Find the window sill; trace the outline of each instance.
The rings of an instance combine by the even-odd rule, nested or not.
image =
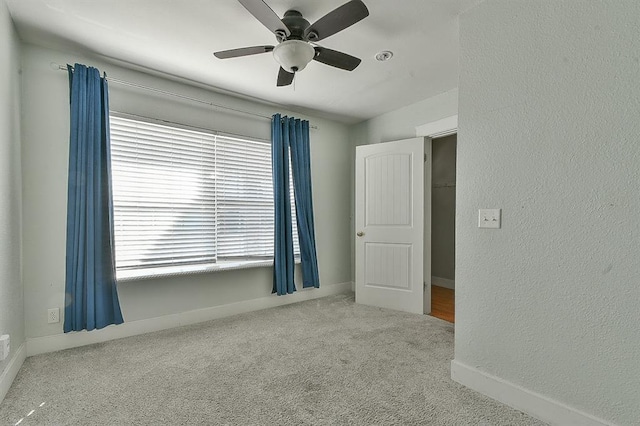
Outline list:
[[[117,282],[126,282],[151,279],[168,277],[209,273],[220,271],[235,270],[263,267],[269,267],[273,266],[273,260],[238,260],[236,261],[223,261],[213,264],[187,266],[169,267],[138,270],[130,270],[117,272]],[[300,264],[300,259],[296,257],[295,263]]]

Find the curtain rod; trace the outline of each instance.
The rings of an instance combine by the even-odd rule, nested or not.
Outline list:
[[[266,119],[271,121],[272,118],[268,116],[240,109],[233,108],[217,104],[207,101],[183,95],[175,93],[152,87],[142,85],[110,77],[107,77],[107,80],[114,83],[127,86],[145,90],[179,98],[203,104],[210,106],[240,113]],[[51,63],[62,71],[68,71],[67,66]],[[309,128],[317,130],[319,127],[310,125]]]

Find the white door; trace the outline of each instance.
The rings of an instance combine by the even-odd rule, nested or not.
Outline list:
[[[356,159],[355,210],[356,218],[355,255],[356,303],[421,314],[430,312],[431,299],[430,295],[431,195],[431,140],[426,137],[356,147]]]

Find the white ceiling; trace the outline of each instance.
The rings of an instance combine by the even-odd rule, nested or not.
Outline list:
[[[370,118],[457,87],[458,69],[458,14],[483,0],[363,0],[371,13],[368,17],[343,31],[322,41],[320,45],[362,58],[362,64],[351,73],[313,61],[296,76],[295,86],[277,88],[275,82],[279,67],[270,53],[220,61],[211,54],[216,51],[248,46],[276,44],[275,36],[235,0],[6,0],[20,37],[30,43],[97,55],[188,79],[218,88],[291,107],[316,111],[350,123]],[[265,0],[280,17],[289,9],[298,10],[311,24],[348,0]],[[377,62],[373,56],[381,50],[392,50],[395,56],[388,62]]]

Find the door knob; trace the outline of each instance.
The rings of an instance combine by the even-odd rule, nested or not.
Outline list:
[[[358,233],[357,231],[357,236],[360,237],[364,236],[364,232],[360,231]]]

